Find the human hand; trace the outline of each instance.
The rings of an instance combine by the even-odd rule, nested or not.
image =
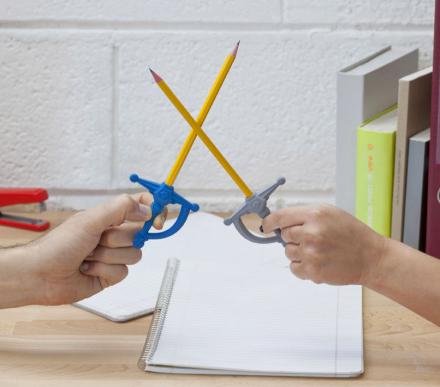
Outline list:
[[[109,286],[113,285],[125,278],[128,273],[127,265],[134,264],[141,259],[141,250],[132,247],[132,241],[135,233],[139,231],[143,224],[134,222],[144,222],[151,218],[150,205],[153,197],[148,193],[133,195],[122,195],[97,207],[78,213],[49,233],[25,247],[26,259],[29,269],[35,278],[39,279],[40,289],[35,289],[39,294],[37,303],[49,305],[71,303],[90,296]],[[161,229],[166,216],[166,212],[155,219],[154,228]]]
[[[263,220],[263,229],[266,234],[280,228],[282,239],[286,242],[285,253],[291,262],[290,267],[293,274],[302,279],[309,279],[316,283],[327,283],[336,285],[355,284],[367,284],[382,256],[385,242],[385,238],[375,232],[370,228],[347,213],[333,206],[332,205],[301,206],[283,209],[272,213]]]

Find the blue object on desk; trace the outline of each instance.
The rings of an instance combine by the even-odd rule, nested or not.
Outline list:
[[[195,212],[199,210],[199,206],[195,203],[191,203],[182,196],[175,192],[173,187],[163,183],[158,183],[140,178],[137,174],[133,174],[129,177],[132,182],[137,183],[146,188],[153,196],[153,202],[151,205],[151,210],[152,214],[151,219],[146,222],[145,223],[141,231],[136,234],[133,241],[133,246],[137,248],[141,248],[147,240],[154,239],[161,239],[174,235],[184,225],[191,211]],[[164,231],[152,233],[150,230],[153,224],[154,220],[165,208],[168,204],[178,204],[181,206],[179,214],[174,224],[168,229]]]

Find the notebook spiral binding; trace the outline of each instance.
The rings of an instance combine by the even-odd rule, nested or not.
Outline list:
[[[158,344],[167,312],[175,281],[178,272],[180,261],[174,257],[168,260],[164,274],[153,317],[147,336],[140,358],[138,362],[138,366],[141,370],[145,371],[148,364],[155,352]]]

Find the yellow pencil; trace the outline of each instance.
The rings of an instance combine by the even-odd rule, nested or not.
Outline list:
[[[150,69],[151,72],[155,81],[170,101],[176,108],[198,136],[208,148],[241,190],[247,198],[253,194],[249,187],[246,184],[225,158],[219,150],[206,134],[199,124],[194,119],[184,106],[160,76],[152,70]]]
[[[234,63],[240,42],[238,42],[233,50],[226,58],[202,107],[196,120],[199,126],[202,126],[225,79],[233,63]],[[165,181],[166,185],[172,186],[174,183],[190,151],[194,142],[197,137],[197,133],[195,130],[191,130],[190,134],[188,135],[172,168]]]

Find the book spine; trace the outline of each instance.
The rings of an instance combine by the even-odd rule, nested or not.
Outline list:
[[[393,195],[392,215],[391,236],[393,240],[402,241],[403,217],[403,206],[405,183],[406,158],[407,144],[407,132],[408,110],[409,88],[409,83],[401,80],[399,81],[398,102],[398,117],[396,138],[395,161],[394,172]]]
[[[404,208],[407,189],[408,155],[408,149],[409,139],[418,133],[423,131],[430,127],[431,98],[432,76],[432,68],[427,68],[416,73],[408,78],[406,77],[399,81],[398,112],[398,119],[396,139],[396,155],[394,175],[394,185],[392,219],[392,231],[391,235],[393,239],[400,241],[402,240],[405,213]],[[416,139],[417,142],[422,139]]]
[[[371,227],[377,232],[385,236],[389,237],[391,232],[392,199],[394,164],[395,136],[395,132],[374,132],[366,130],[361,127],[358,131],[358,146],[356,168],[356,217]]]
[[[403,234],[403,242],[408,245],[423,252],[425,246],[424,231],[426,224],[426,198],[427,178],[428,156],[428,148],[429,142],[421,141],[410,139],[409,145],[408,162],[408,174],[405,199],[405,216]]]
[[[429,161],[428,184],[427,218],[426,235],[426,252],[431,255],[440,258],[440,147],[439,138],[440,124],[438,115],[439,111],[439,94],[440,90],[439,83],[440,79],[439,75],[440,67],[440,0],[436,0],[435,7],[434,41],[433,64],[432,90],[431,111],[431,136]]]
[[[173,258],[168,260],[166,270],[165,270],[153,317],[141,355],[138,362],[139,368],[145,371],[157,348],[165,320],[167,312],[178,271],[180,262],[178,259]]]
[[[356,158],[357,126],[364,120],[363,113],[364,81],[362,77],[357,77],[349,76],[343,73],[339,73],[337,79],[337,119],[336,142],[336,206],[348,212],[353,215],[355,214],[355,184],[356,168],[353,162]]]

